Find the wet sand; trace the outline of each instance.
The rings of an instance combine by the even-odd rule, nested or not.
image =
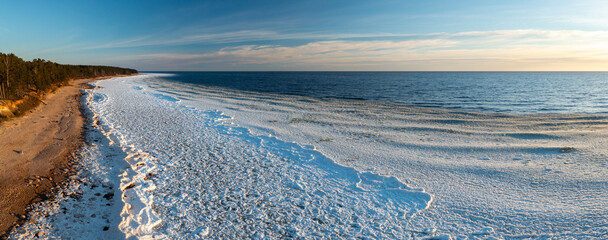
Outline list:
[[[28,206],[33,203],[49,198],[53,188],[70,176],[72,163],[75,159],[75,152],[83,142],[82,136],[84,120],[80,108],[81,88],[86,87],[85,83],[98,79],[82,79],[72,81],[70,85],[62,87],[45,97],[44,103],[32,110],[23,117],[16,118],[0,123],[0,193],[0,237],[7,233],[12,227],[24,222]]]

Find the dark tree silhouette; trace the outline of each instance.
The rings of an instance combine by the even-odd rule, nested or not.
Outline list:
[[[35,59],[31,61],[25,61],[13,54],[8,54],[0,53],[0,92],[0,100],[17,100],[25,97],[28,93],[42,91],[46,91],[59,84],[67,83],[71,79],[75,79],[117,75],[134,74],[138,72],[133,69],[105,66],[70,65],[60,64],[40,59]]]

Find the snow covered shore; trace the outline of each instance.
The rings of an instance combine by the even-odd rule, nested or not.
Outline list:
[[[90,145],[82,150],[82,168],[80,177],[64,188],[58,199],[40,204],[32,214],[32,221],[13,233],[12,238],[26,238],[41,232],[52,237],[95,238],[99,236],[137,238],[274,238],[291,237],[346,238],[363,237],[398,239],[431,238],[479,239],[492,238],[590,239],[608,237],[607,204],[608,200],[606,172],[608,165],[604,143],[607,135],[608,117],[597,115],[502,115],[461,112],[358,101],[324,100],[302,97],[249,93],[170,82],[162,79],[162,75],[152,74],[97,82],[84,99],[91,122],[87,139]]]

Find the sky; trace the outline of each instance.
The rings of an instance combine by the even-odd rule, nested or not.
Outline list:
[[[598,0],[500,0],[464,0],[456,1],[438,0],[366,1],[350,0],[340,1],[318,0],[294,1],[153,1],[89,1],[16,1],[0,0],[0,52],[13,53],[27,60],[39,58],[67,64],[111,65],[134,68],[143,71],[397,71],[608,71],[608,1]]]

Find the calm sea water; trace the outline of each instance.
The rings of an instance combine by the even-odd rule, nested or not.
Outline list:
[[[321,98],[352,99],[390,102],[418,106],[488,112],[534,113],[608,113],[608,72],[172,72],[174,76],[164,77],[166,80],[186,83],[276,94],[299,95]]]

